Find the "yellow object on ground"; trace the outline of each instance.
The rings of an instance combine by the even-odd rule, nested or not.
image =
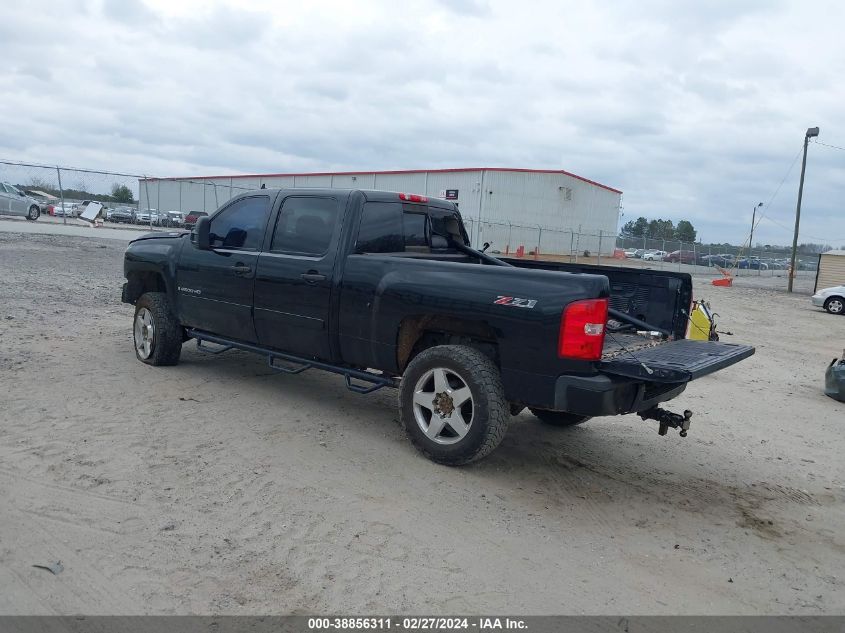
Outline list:
[[[690,321],[688,338],[695,340],[711,340],[711,332],[713,328],[713,319],[708,305],[702,301],[696,301],[690,317]]]

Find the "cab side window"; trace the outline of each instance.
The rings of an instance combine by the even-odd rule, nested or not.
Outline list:
[[[270,249],[272,252],[313,256],[321,256],[327,253],[337,224],[338,202],[336,198],[320,197],[299,197],[293,196],[285,199],[277,221]]]
[[[412,251],[428,251],[430,246],[428,220],[428,215],[424,212],[416,212],[420,208],[415,205],[407,205],[409,209],[403,209],[402,203],[382,202],[366,202],[363,208],[355,251],[357,253],[394,253]]]
[[[212,248],[233,249],[255,251],[259,250],[266,227],[270,209],[269,196],[256,196],[240,199],[213,217],[210,227],[210,243]]]

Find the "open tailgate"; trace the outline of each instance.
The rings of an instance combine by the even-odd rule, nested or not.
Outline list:
[[[599,367],[602,372],[652,382],[687,382],[725,368],[753,355],[756,350],[751,346],[720,342],[682,339],[643,349],[634,350],[600,362]]]

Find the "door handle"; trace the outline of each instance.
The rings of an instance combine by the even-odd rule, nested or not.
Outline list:
[[[247,265],[239,264],[235,264],[237,265],[232,266],[232,270],[234,271],[236,275],[244,275],[248,274],[252,272],[252,267]]]
[[[317,272],[316,270],[311,270],[301,275],[301,278],[310,284],[316,283],[320,281],[324,281],[326,278],[326,276]]]

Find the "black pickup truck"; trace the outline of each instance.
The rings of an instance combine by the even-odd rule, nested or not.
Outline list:
[[[472,247],[455,204],[414,194],[336,189],[262,189],[237,196],[208,217],[200,217],[192,232],[151,233],[133,241],[126,250],[122,301],[135,305],[134,342],[138,360],[151,365],[177,364],[183,343],[194,338],[199,349],[214,354],[234,348],[262,354],[272,368],[291,374],[314,368],[340,373],[351,390],[365,394],[384,387],[398,387],[401,419],[413,444],[433,461],[456,466],[485,456],[501,442],[510,418],[527,406],[540,421],[563,426],[581,423],[590,417],[632,413],[658,421],[661,435],[671,426],[686,435],[692,413],[675,414],[656,406],[681,394],[689,381],[738,362],[754,353],[750,346],[685,339],[693,290],[689,274],[493,257]]]

